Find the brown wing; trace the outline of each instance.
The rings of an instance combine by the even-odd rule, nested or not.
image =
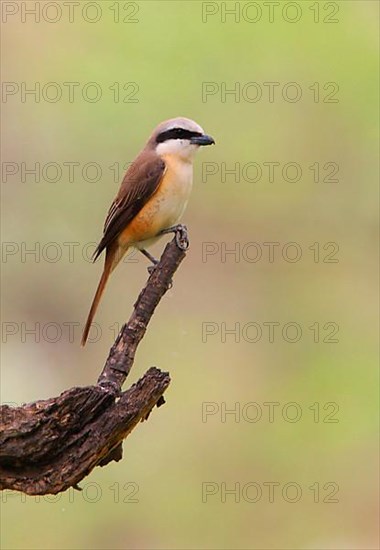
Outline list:
[[[159,158],[155,152],[151,152],[143,151],[135,160],[126,172],[118,194],[110,208],[105,222],[103,236],[95,252],[93,257],[95,261],[105,248],[109,246],[138,213],[158,188],[165,170],[165,164],[163,160]]]

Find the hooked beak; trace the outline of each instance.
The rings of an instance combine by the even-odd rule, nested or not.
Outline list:
[[[190,139],[190,143],[198,145],[201,146],[205,146],[210,145],[215,143],[214,139],[211,136],[204,134],[200,136],[195,136]]]

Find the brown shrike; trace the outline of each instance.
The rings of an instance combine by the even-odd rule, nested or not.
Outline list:
[[[213,138],[205,134],[202,128],[190,119],[179,117],[162,122],[154,131],[145,146],[126,172],[118,193],[110,208],[105,221],[103,236],[94,254],[94,262],[102,252],[106,250],[104,269],[96,291],[82,336],[82,345],[85,345],[92,322],[109,276],[131,246],[137,248],[155,264],[156,260],[145,250],[157,241],[161,235],[171,229],[180,219],[186,207],[192,187],[193,175],[193,162],[194,156],[199,147],[214,144]]]

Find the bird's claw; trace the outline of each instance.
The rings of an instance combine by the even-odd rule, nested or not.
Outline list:
[[[187,229],[185,225],[180,224],[176,227],[175,236],[177,247],[184,251],[188,249],[189,245],[189,241],[188,236]]]
[[[172,227],[170,227],[162,231],[161,230],[161,234],[165,234],[173,232],[175,233],[175,240],[178,247],[180,249],[184,251],[188,249],[189,245],[189,241],[188,237],[187,228],[184,224],[179,224]]]
[[[153,273],[157,266],[157,264],[153,264],[155,265],[148,266],[147,269],[147,270],[150,276]]]

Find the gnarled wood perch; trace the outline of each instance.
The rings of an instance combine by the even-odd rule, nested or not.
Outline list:
[[[125,392],[121,392],[121,388],[132,367],[136,350],[157,305],[170,286],[174,274],[184,257],[188,244],[186,229],[182,225],[175,237],[166,247],[158,264],[151,274],[137,300],[128,323],[124,325],[111,349],[105,365],[96,385],[69,389],[57,397],[31,403],[15,408],[4,405],[0,407],[0,489],[13,489],[31,495],[56,494],[71,487],[80,488],[76,485],[96,466],[103,466],[112,460],[119,461],[122,457],[122,442],[140,421],[147,419],[153,407],[164,403],[163,395],[170,382],[169,374],[153,367],[148,370],[142,378]]]

